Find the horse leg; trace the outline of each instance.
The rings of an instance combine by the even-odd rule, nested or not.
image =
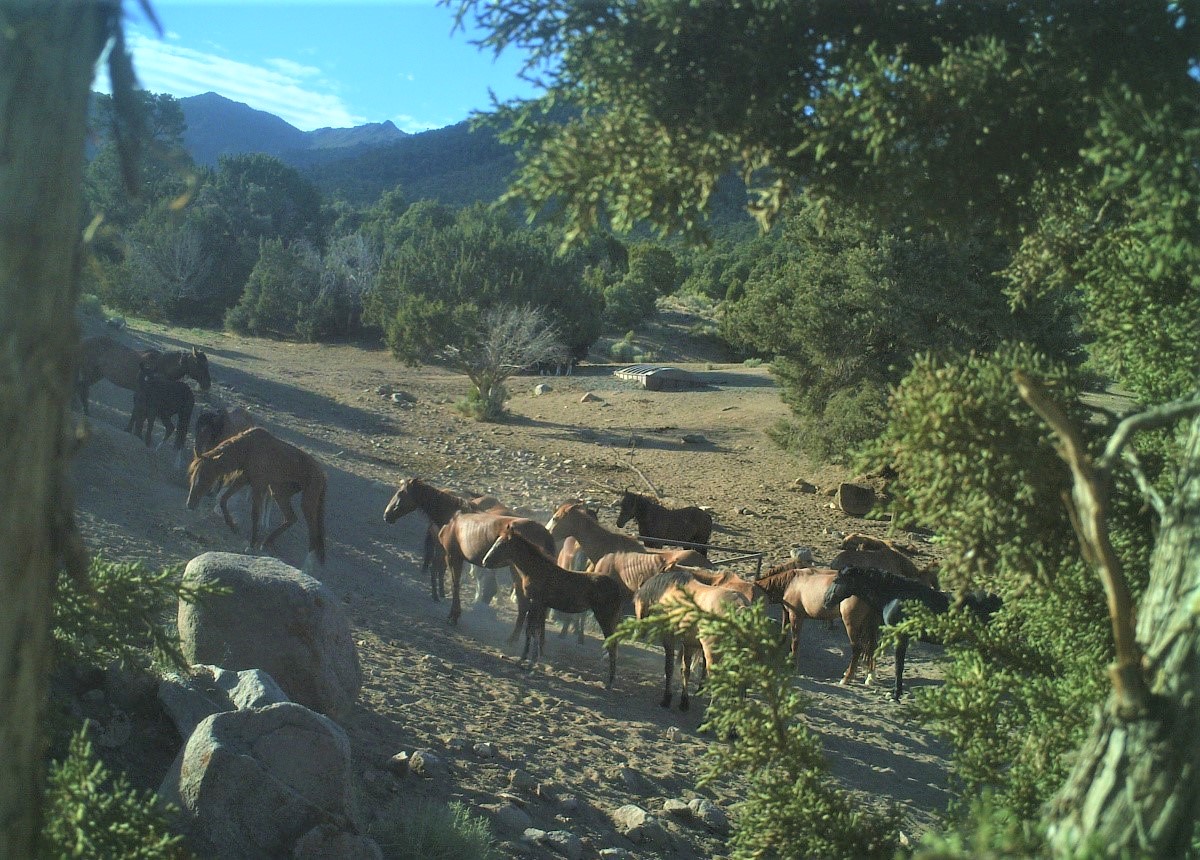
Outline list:
[[[576,615],[576,621],[577,643],[581,645],[585,643],[585,627],[587,619],[587,613],[580,613]]]
[[[540,659],[540,655],[544,649],[545,623],[549,608],[539,600],[528,608],[528,615],[527,632],[531,627],[532,633],[533,651],[528,668],[531,672]],[[527,642],[530,637],[527,633]]]
[[[282,493],[276,494],[271,490],[284,516],[284,521],[267,535],[261,546],[273,549],[275,541],[280,535],[294,524],[298,518],[292,506],[290,497]],[[258,522],[261,512],[263,497],[265,493],[265,489],[261,492],[255,492],[252,499],[253,503],[253,510],[252,519],[256,534]]]
[[[686,712],[690,709],[689,687],[691,675],[691,664],[694,657],[695,642],[685,639],[681,649],[681,692],[679,706],[680,712]]]
[[[452,526],[445,526],[439,534],[439,541],[442,545],[445,552],[445,563],[451,579],[451,605],[448,618],[449,624],[456,625],[461,615],[460,591],[462,568],[465,560],[458,548],[456,543],[447,545],[451,538],[446,532]]]
[[[799,642],[804,619],[805,617],[799,608],[794,609],[785,607],[785,611],[789,617],[791,633],[791,655],[793,664],[794,672],[799,673],[800,664],[799,651]]]
[[[238,532],[236,525],[228,509],[228,502],[231,497],[238,492],[249,485],[249,479],[244,473],[228,484],[219,499],[218,505],[226,523],[234,533]]]
[[[671,637],[667,636],[662,638],[662,643],[664,650],[664,673],[665,677],[664,694],[662,701],[660,703],[661,707],[670,709],[671,705],[672,695],[671,686],[675,655],[674,644]]]
[[[444,566],[437,557],[440,545],[437,541],[436,534],[432,526],[425,531],[423,547],[422,572],[428,572],[430,579],[431,597],[434,602],[438,602],[444,595]]]
[[[526,594],[522,577],[513,570],[513,593],[517,603],[518,611],[516,624],[507,641],[513,642],[521,629],[522,623],[530,609],[530,602]],[[543,614],[541,634],[542,643],[544,647],[544,628],[545,620],[544,615],[547,610],[543,610]]]
[[[895,654],[895,682],[893,694],[893,699],[898,702],[901,698],[903,689],[903,673],[907,649],[910,641],[908,635],[898,637]]]

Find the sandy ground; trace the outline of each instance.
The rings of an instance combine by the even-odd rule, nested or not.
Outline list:
[[[614,365],[585,365],[571,378],[519,377],[511,381],[510,417],[501,424],[480,424],[457,415],[452,405],[467,392],[465,379],[437,368],[403,368],[385,352],[351,345],[286,344],[205,331],[170,330],[137,323],[120,338],[170,348],[198,345],[209,354],[215,385],[203,401],[249,408],[271,431],[317,456],[328,473],[329,561],[319,576],[343,602],[360,647],[365,680],[357,709],[343,724],[351,737],[365,816],[371,820],[418,799],[457,800],[489,816],[503,801],[515,768],[577,804],[518,793],[536,828],[569,830],[584,840],[584,858],[613,845],[652,857],[614,833],[608,814],[628,802],[659,812],[665,799],[708,796],[728,810],[745,789],[736,777],[699,789],[700,757],[710,738],[698,734],[699,708],[685,714],[661,709],[662,651],[644,645],[621,648],[615,690],[602,688],[606,662],[593,624],[585,646],[549,633],[545,662],[531,674],[516,665],[519,646],[506,643],[515,615],[509,602],[467,612],[457,628],[446,624],[447,603],[434,603],[419,575],[422,523],[415,514],[389,526],[381,514],[399,478],[415,475],[457,491],[487,492],[544,520],[562,500],[580,496],[601,507],[601,520],[615,527],[614,501],[625,487],[711,508],[717,523],[714,544],[764,553],[764,566],[786,560],[792,545],[812,546],[818,560],[831,558],[847,531],[886,535],[887,524],[834,511],[825,490],[850,477],[833,467],[803,466],[774,446],[764,432],[787,414],[767,369],[706,362],[703,350],[678,339],[658,357],[694,372],[709,385],[704,390],[655,394],[613,378]],[[176,566],[207,550],[246,551],[246,537],[231,533],[207,503],[195,512],[185,509],[186,486],[169,450],[151,451],[123,431],[132,394],[102,381],[92,390],[92,436],[75,463],[79,517],[91,550],[107,556]],[[802,670],[795,683],[812,697],[807,720],[823,740],[834,772],[848,787],[904,808],[909,833],[929,827],[948,800],[946,747],[891,701],[885,685],[838,687],[849,649],[841,627],[812,622],[804,628]],[[450,767],[432,779],[392,777],[385,764],[394,753],[424,748],[442,754]],[[677,858],[723,855],[723,840],[698,826],[670,821]],[[920,644],[911,650],[906,674],[912,687],[938,682],[937,652]],[[279,540],[279,556],[299,566],[307,546],[302,522]],[[549,853],[496,826],[502,849],[508,854]],[[932,547],[915,534],[901,536],[924,550],[918,564],[933,560]],[[480,740],[493,743],[498,755],[483,759],[471,750]],[[384,385],[413,396],[412,404],[378,394]],[[881,677],[891,681],[891,655],[880,658]],[[141,780],[152,784],[160,775],[148,767]],[[752,576],[752,561],[733,568]],[[534,396],[539,381],[551,391]],[[805,493],[801,479],[820,489]],[[600,400],[580,402],[588,390]]]

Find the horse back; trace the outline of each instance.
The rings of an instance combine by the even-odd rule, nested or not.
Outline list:
[[[80,375],[85,383],[90,385],[104,378],[121,387],[131,390],[137,389],[142,362],[147,362],[156,369],[158,360],[163,354],[157,350],[140,351],[120,343],[105,335],[98,335],[84,339],[81,343],[80,360]]]
[[[837,607],[826,609],[824,603],[826,592],[836,579],[838,571],[831,568],[809,568],[798,570],[785,589],[783,595],[783,602],[794,610],[798,610],[808,617],[816,619],[826,619],[835,618],[842,614]],[[843,608],[847,601],[842,601]]]
[[[919,568],[905,555],[897,550],[887,549],[856,549],[841,551],[831,559],[829,566],[838,570],[848,567],[872,568],[886,571],[917,580],[933,588],[938,586],[936,574]]]

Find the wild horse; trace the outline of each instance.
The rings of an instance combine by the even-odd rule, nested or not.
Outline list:
[[[133,391],[137,388],[139,376],[143,362],[151,370],[169,379],[180,379],[186,376],[196,381],[202,391],[209,391],[211,384],[207,354],[198,349],[170,351],[148,350],[140,351],[120,343],[104,335],[84,338],[80,345],[79,363],[76,379],[76,393],[85,414],[89,413],[89,392],[92,385],[104,378],[118,386]],[[132,418],[126,430],[132,430]]]
[[[424,537],[422,572],[430,575],[431,598],[437,602],[444,596],[445,560],[438,534],[456,513],[489,511],[509,515],[516,514],[490,495],[465,498],[431,485],[419,478],[404,478],[385,507],[384,518],[387,523],[394,523],[399,519],[417,510],[425,514],[430,523]]]
[[[482,560],[487,565],[497,564],[501,556],[513,566],[523,580],[524,592],[529,599],[525,644],[521,659],[530,656],[529,669],[536,665],[544,646],[546,616],[549,609],[570,613],[592,612],[606,640],[614,632],[620,617],[623,598],[619,587],[614,580],[604,575],[560,567],[544,548],[521,532],[521,519],[505,518],[494,541]],[[615,647],[606,645],[609,657],[609,671],[606,688],[611,688],[615,678],[616,656]]]
[[[847,567],[840,572],[826,594],[826,605],[831,607],[850,597],[862,599],[880,614],[881,623],[889,626],[899,624],[904,618],[904,602],[912,600],[918,601],[936,614],[943,614],[951,608],[951,595],[890,572],[867,568]],[[972,611],[979,620],[985,623],[1002,607],[1002,599],[996,595],[980,591],[971,591],[962,595],[960,603]],[[910,635],[903,634],[897,637],[895,679],[892,699],[899,701],[903,691],[903,671]],[[874,660],[865,683],[871,684]],[[923,641],[938,642],[922,637]]]
[[[298,520],[290,499],[297,493],[301,493],[301,508],[307,524],[309,549],[302,568],[311,574],[314,559],[323,566],[326,558],[324,514],[326,494],[326,477],[318,461],[308,453],[277,438],[261,427],[255,427],[238,434],[194,458],[189,468],[189,490],[186,507],[194,510],[215,482],[230,474],[236,475],[226,486],[220,501],[226,523],[234,532],[238,531],[226,507],[229,497],[248,484],[252,493],[251,549],[274,546],[274,541]],[[258,537],[263,500],[268,490],[282,511],[285,520],[259,544]]]
[[[638,523],[639,532],[645,539],[645,546],[653,548],[663,547],[664,543],[651,539],[658,538],[670,541],[681,541],[706,545],[710,539],[713,522],[712,515],[698,507],[669,508],[648,496],[626,490],[619,501],[618,528],[623,527],[631,518]],[[700,552],[706,555],[708,550],[701,548]]]

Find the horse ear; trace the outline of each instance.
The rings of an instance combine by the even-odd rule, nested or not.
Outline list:
[[[199,351],[197,347],[193,345],[192,349],[192,353],[194,357],[198,357],[199,355]]]

